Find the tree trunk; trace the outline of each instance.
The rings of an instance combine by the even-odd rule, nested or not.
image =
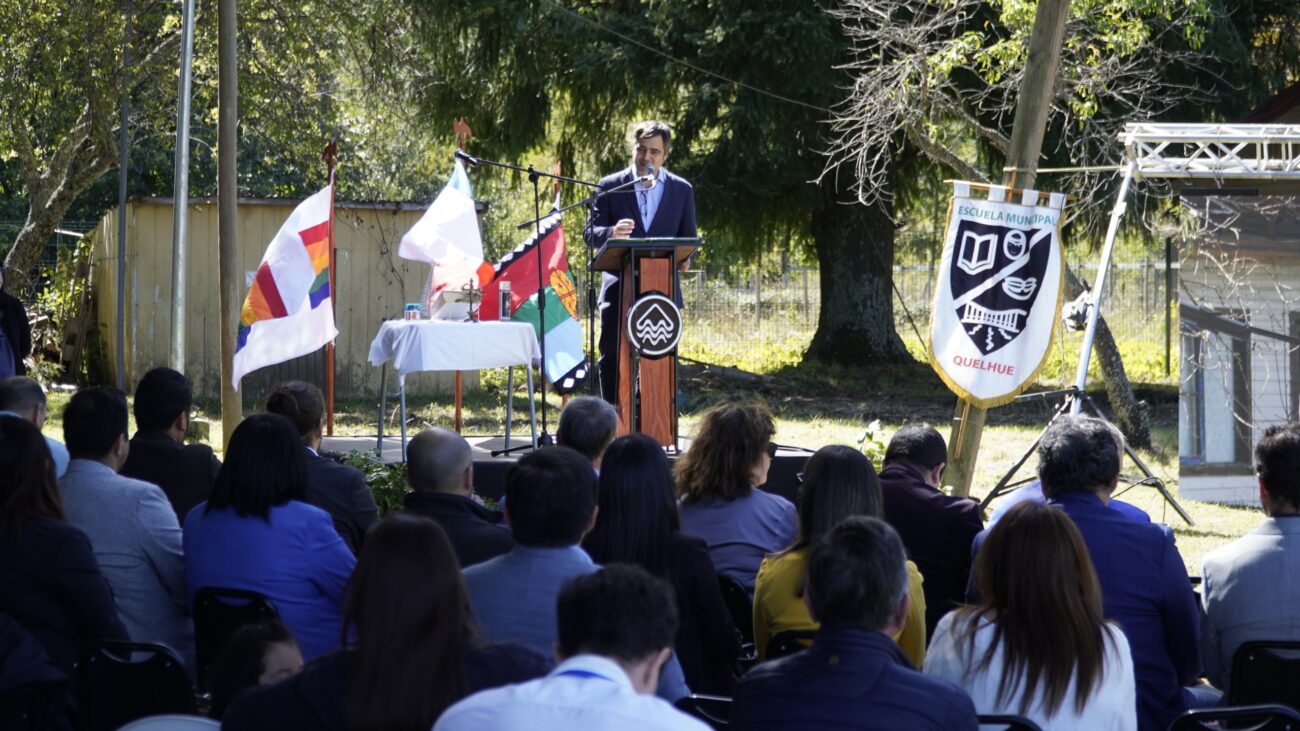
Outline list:
[[[819,266],[821,299],[817,330],[804,357],[805,361],[855,367],[871,366],[879,363],[912,361],[896,331],[892,305],[892,274],[895,225],[888,210],[879,206],[866,206],[854,201],[845,203],[833,188],[832,175],[822,185],[825,202],[821,209],[813,214],[811,229]]]
[[[68,146],[66,154],[53,154],[48,167],[41,169],[34,157],[29,156],[23,161],[28,182],[29,214],[4,260],[6,284],[11,293],[24,292],[37,278],[36,268],[46,245],[54,235],[60,221],[78,197],[118,163],[116,149],[100,150],[93,135],[81,133],[74,139],[67,139],[62,143]]]
[[[1151,447],[1149,406],[1146,402],[1137,400],[1125,370],[1122,358],[1104,317],[1098,316],[1093,353],[1101,367],[1104,383],[1115,419],[1116,424],[1131,446],[1145,448]],[[1065,270],[1068,296],[1072,299],[1078,297],[1085,289],[1085,285],[1067,265]]]

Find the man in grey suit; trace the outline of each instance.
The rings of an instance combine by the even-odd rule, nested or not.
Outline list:
[[[484,639],[491,643],[517,642],[551,657],[558,640],[557,599],[567,580],[596,572],[600,569],[578,544],[597,520],[596,479],[590,462],[578,452],[563,446],[547,447],[524,456],[506,472],[504,519],[511,529],[515,545],[510,552],[463,570],[473,609]],[[659,695],[671,701],[688,694],[680,665],[675,657],[669,660],[660,682]]]
[[[135,641],[160,643],[174,649],[188,667],[193,668],[193,633],[187,607],[181,528],[166,496],[157,485],[117,475],[129,451],[127,407],[124,395],[115,389],[89,388],[77,391],[64,411],[64,437],[72,458],[67,471],[59,483],[60,495],[68,522],[86,534],[102,572],[113,592],[118,611],[130,637]]]
[[[1295,608],[1300,601],[1300,586],[1290,579],[1300,573],[1300,422],[1269,427],[1254,450],[1260,501],[1268,517],[1252,532],[1208,554],[1204,559],[1202,588],[1204,616],[1201,626],[1201,647],[1207,678],[1227,694],[1233,656],[1242,643],[1254,640],[1300,640],[1300,623],[1296,620]]]

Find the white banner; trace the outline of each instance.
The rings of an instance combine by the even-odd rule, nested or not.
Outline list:
[[[1058,231],[1066,196],[993,187],[986,198],[971,197],[971,183],[956,182],[931,318],[929,353],[931,364],[951,390],[978,407],[988,408],[1009,402],[1033,379],[1045,360],[1059,315],[1063,290],[1063,264]],[[1047,205],[1038,204],[1046,196]]]

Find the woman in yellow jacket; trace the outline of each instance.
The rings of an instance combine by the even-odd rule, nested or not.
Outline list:
[[[783,551],[769,556],[763,561],[756,580],[753,610],[754,637],[759,660],[766,659],[769,640],[777,633],[788,630],[814,630],[818,627],[803,600],[808,548],[848,516],[861,515],[883,518],[880,482],[869,460],[859,451],[848,446],[830,445],[819,450],[807,461],[798,501],[799,533],[795,543]],[[925,605],[921,575],[913,561],[907,561],[910,603],[905,626],[894,639],[916,669],[922,666],[926,646]]]

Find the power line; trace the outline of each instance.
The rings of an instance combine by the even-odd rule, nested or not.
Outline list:
[[[565,7],[556,0],[547,1],[558,10],[582,22],[639,47],[672,62],[720,80],[778,100],[828,114],[833,114],[832,110],[774,93],[747,83],[729,78],[684,60],[679,59],[625,34],[621,33]]]

